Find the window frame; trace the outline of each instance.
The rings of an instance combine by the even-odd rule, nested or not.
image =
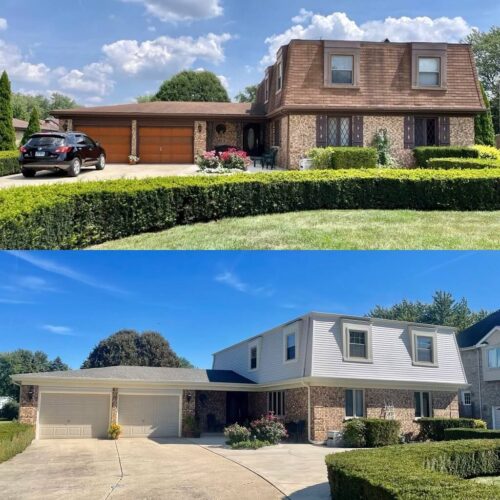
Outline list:
[[[269,391],[267,394],[267,409],[268,413],[273,413],[274,416],[278,418],[285,418],[286,414],[286,391]]]
[[[284,63],[283,56],[281,53],[277,60],[276,65],[276,94],[278,94],[283,90],[284,82]]]
[[[344,420],[351,420],[356,419],[365,418],[366,414],[365,389],[346,388],[344,392]],[[352,398],[353,416],[347,415],[347,393],[352,391]],[[356,395],[361,393],[362,399],[362,416],[356,415],[357,405],[357,400]]]
[[[372,323],[345,319],[341,322],[343,346],[343,362],[373,364],[373,351],[372,328]],[[366,350],[366,357],[362,358],[351,356],[350,349],[350,335],[351,331],[361,332],[365,332]]]
[[[355,61],[355,55],[339,54],[333,54],[331,57],[331,83],[336,86],[341,85],[347,85],[351,86],[354,85]],[[340,57],[344,58],[348,58],[352,61],[351,70],[336,70],[334,67],[334,62],[335,58],[341,58]],[[338,71],[349,72],[351,76],[350,82],[338,82],[334,81],[335,79],[335,72],[340,72]]]
[[[437,91],[443,91],[447,90],[447,51],[448,53],[447,44],[439,43],[419,43],[412,43],[412,90]],[[419,62],[420,58],[435,58],[440,60],[440,82],[438,86],[420,85],[420,79]]]
[[[462,394],[462,404],[465,406],[472,406],[472,395],[471,391],[463,391]],[[466,400],[466,395],[468,395],[469,401],[467,404]]]
[[[340,41],[324,41],[324,86],[328,88],[359,89],[360,75],[360,58],[361,46],[360,42]],[[353,76],[351,84],[339,83],[333,83],[333,56],[349,56],[353,58]]]
[[[418,82],[418,86],[424,88],[440,88],[442,79],[442,62],[440,56],[434,56],[419,55],[417,58],[417,62],[418,76],[417,74]],[[439,70],[437,72],[427,72],[421,71],[420,64],[423,59],[432,60],[437,60],[438,62]],[[421,78],[422,74],[437,74],[438,78],[438,83],[430,85],[422,83]]]
[[[411,354],[412,358],[412,362],[413,366],[427,367],[434,368],[438,368],[439,364],[437,338],[437,333],[436,329],[429,329],[421,327],[410,327]],[[418,347],[417,342],[419,337],[427,337],[432,339],[432,362],[420,361],[418,359]]]
[[[248,345],[248,369],[250,372],[254,372],[260,369],[260,361],[261,347],[259,339],[254,341],[250,342]],[[256,354],[255,361],[256,359],[256,364],[255,368],[252,368],[252,353],[255,348],[256,352]]]
[[[298,323],[294,323],[293,325],[286,326],[283,330],[283,364],[292,364],[298,362],[299,357],[300,353],[299,347],[300,343],[300,331]],[[291,335],[295,335],[295,358],[291,359],[288,359],[288,345],[287,343],[288,339]]]
[[[415,116],[414,121],[414,141],[415,147],[420,147],[439,146],[440,142],[440,133],[439,126],[440,122],[439,117],[435,116]],[[425,129],[424,135],[425,139],[424,143],[420,144],[417,140],[417,122],[419,119],[425,123]],[[427,131],[428,121],[434,121],[435,131],[435,139],[434,144],[430,144],[427,140]]]
[[[433,418],[434,414],[433,403],[432,392],[428,391],[414,391],[415,416],[415,420],[419,420],[422,418]],[[428,394],[428,411],[429,415],[425,416],[423,411],[424,407],[424,394]],[[417,416],[417,406],[415,403],[417,395],[419,395],[420,409],[421,416]]]
[[[270,73],[269,69],[267,69],[265,74],[264,85],[264,102],[265,104],[269,103],[270,95]]]
[[[489,370],[496,370],[500,369],[500,347],[498,346],[488,347],[487,350],[486,356],[487,362],[487,366]],[[490,353],[492,352],[495,351],[496,353],[496,366],[491,366],[490,363]]]
[[[326,130],[327,142],[327,146],[336,147],[352,147],[353,141],[353,117],[344,115],[340,116],[341,115],[328,115],[327,118]],[[341,146],[341,120],[348,119],[349,121],[349,142],[347,146]],[[337,127],[337,140],[338,144],[330,144],[330,120],[338,120]]]

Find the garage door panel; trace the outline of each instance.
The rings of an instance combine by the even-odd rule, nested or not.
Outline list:
[[[179,433],[179,398],[175,396],[154,396],[120,395],[119,400],[118,419],[119,423],[122,427],[124,437],[134,438],[153,437],[159,438],[174,437],[178,437]]]
[[[189,164],[194,162],[194,131],[192,127],[141,127],[139,131],[139,155],[142,163],[172,163]]]
[[[39,418],[39,438],[45,439],[106,438],[110,415],[110,396],[106,394],[93,395],[89,394],[76,394],[42,393]]]
[[[128,159],[131,149],[131,127],[88,127],[78,127],[78,131],[86,134],[96,141],[98,141],[106,151],[107,159],[108,163],[128,163]]]

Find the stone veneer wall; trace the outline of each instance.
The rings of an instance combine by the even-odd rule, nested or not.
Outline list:
[[[280,148],[277,158],[277,163],[279,167],[284,168],[288,168],[288,150],[289,118],[288,116],[284,116],[281,120],[280,125],[280,144],[278,145]]]
[[[195,121],[194,126],[194,153],[195,157],[203,154],[207,149],[207,121]],[[199,130],[201,126],[201,133]]]
[[[288,153],[288,159],[286,167],[292,170],[298,170],[300,167],[300,161],[310,149],[316,147],[316,115],[289,115],[289,122]]]
[[[213,132],[213,143],[208,145],[208,149],[211,150],[218,146],[232,146],[241,149],[243,148],[243,130],[241,122],[232,122],[214,121],[213,124],[214,129]],[[217,126],[222,124],[226,126],[226,132],[222,134],[218,134],[216,130]]]
[[[119,389],[117,388],[113,388],[112,390],[112,394],[111,415],[111,425],[117,424],[118,422],[118,399]]]
[[[20,396],[19,422],[25,424],[32,425],[36,425],[37,421],[37,416],[39,397],[39,386],[22,386]]]
[[[450,117],[450,144],[453,146],[469,146],[474,145],[475,141],[475,132],[474,117]]]
[[[218,391],[196,391],[196,414],[198,417],[202,432],[206,432],[208,430],[207,423],[207,416],[211,414],[214,415],[218,424],[226,425],[226,409],[227,393]]]
[[[137,120],[132,120],[131,125],[131,156],[137,156],[138,136],[138,125]]]
[[[267,414],[267,392],[263,392],[259,393],[248,393],[248,403],[249,417],[251,420],[260,418]]]

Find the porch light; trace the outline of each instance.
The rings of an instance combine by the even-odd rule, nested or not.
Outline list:
[[[189,393],[187,393],[186,398],[187,402],[190,403],[192,399],[192,395],[189,391]]]

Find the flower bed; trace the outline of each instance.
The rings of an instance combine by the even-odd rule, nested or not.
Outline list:
[[[0,151],[0,177],[3,176],[12,175],[20,172],[19,157],[19,153],[16,149],[16,151]]]
[[[35,428],[32,426],[15,423],[0,424],[0,463],[6,461],[25,450],[32,442],[35,436]]]
[[[227,440],[227,444],[234,449],[256,449],[268,446],[276,445],[288,437],[285,426],[271,413],[250,423],[249,428],[235,424],[225,428],[224,433]]]
[[[232,148],[227,151],[219,154],[214,151],[206,152],[196,158],[196,163],[202,172],[216,174],[231,173],[235,171],[245,171],[250,163],[247,153],[243,151]]]
[[[408,170],[370,169],[354,170],[262,173],[250,175],[179,177],[64,184],[16,188],[0,190],[0,249],[74,249],[142,233],[165,230],[176,226],[227,218],[323,209],[401,209],[424,210],[500,210],[500,169],[468,170]]]

